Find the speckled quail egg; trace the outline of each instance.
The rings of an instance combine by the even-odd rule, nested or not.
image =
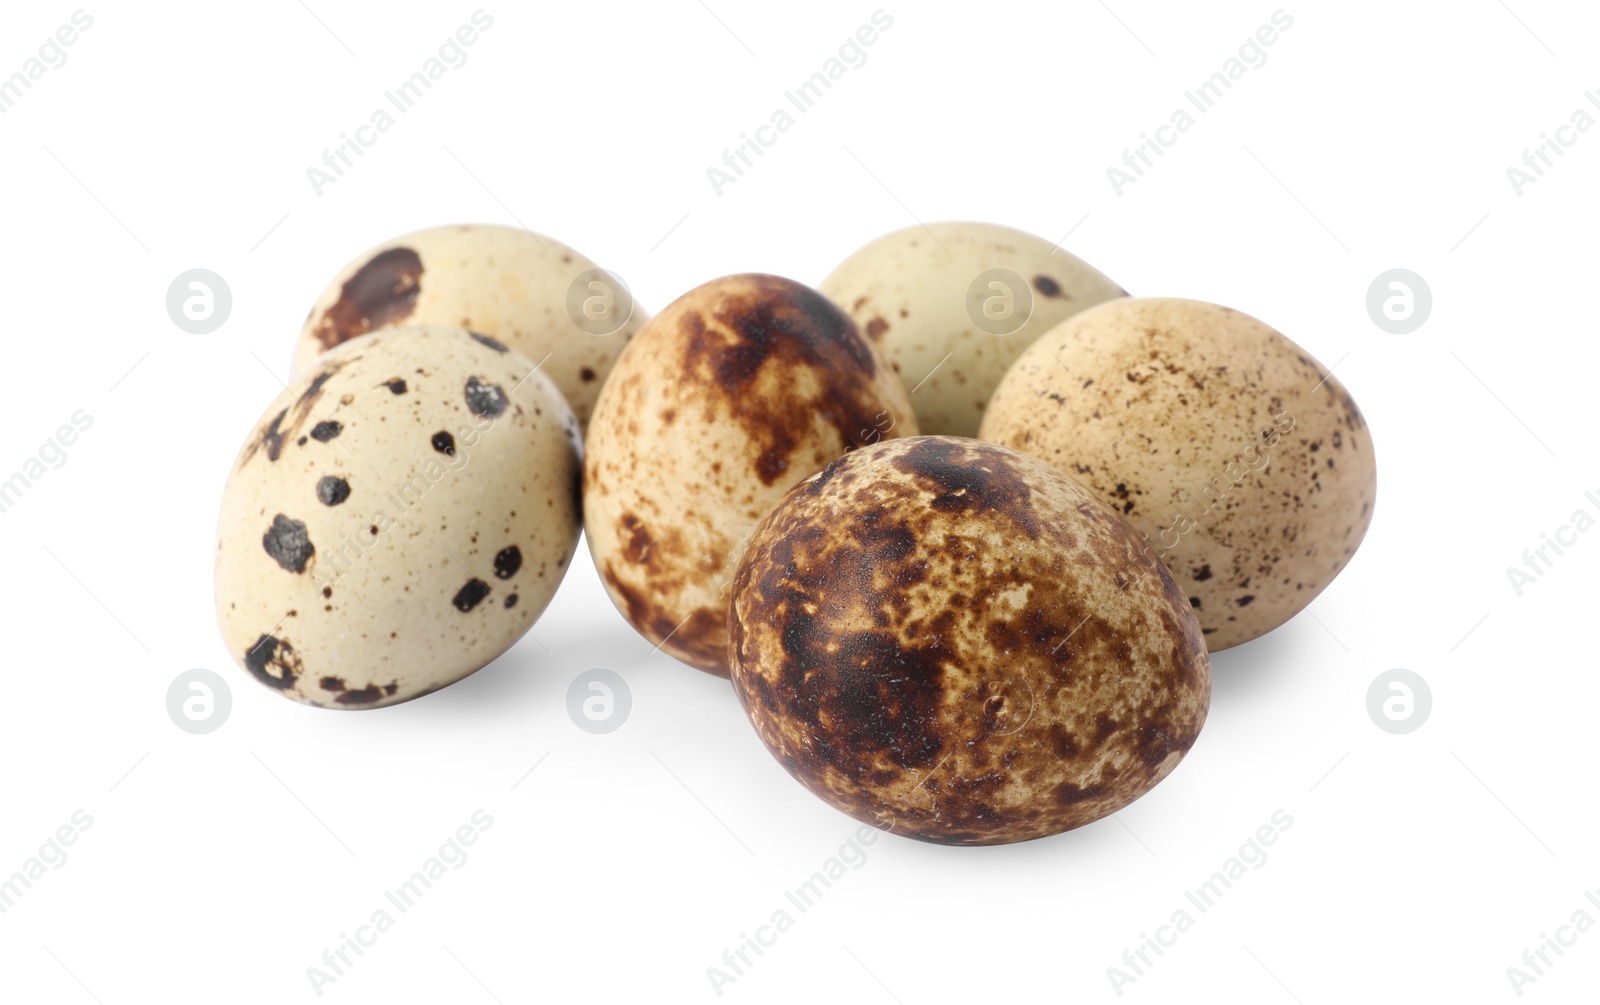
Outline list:
[[[518,228],[480,224],[436,227],[403,235],[372,248],[344,267],[317,299],[296,342],[292,369],[297,375],[310,367],[319,356],[351,338],[396,325],[436,324],[468,329],[491,336],[532,359],[562,392],[583,427],[604,380],[620,351],[649,317],[617,278],[599,269],[592,261],[555,239]]]
[[[1040,335],[1080,310],[1127,293],[1086,262],[1032,234],[996,224],[969,222],[940,222],[898,230],[870,242],[846,258],[819,286],[822,292],[846,308],[905,383],[922,433],[975,436],[988,399],[1011,364]]]
[[[786,490],[844,452],[879,440],[916,433],[916,423],[901,385],[846,314],[816,291],[792,280],[749,273],[717,279],[689,291],[650,322],[624,352],[601,394],[588,431],[584,471],[584,522],[594,562],[617,608],[638,631],[670,655],[707,672],[727,677],[727,588],[750,531]]]
[[[395,704],[446,686],[476,671],[510,648],[543,612],[566,571],[579,537],[579,436],[574,417],[557,389],[526,357],[485,336],[432,326],[390,329],[345,343],[296,380],[268,408],[238,455],[223,492],[215,565],[216,611],[229,654],[261,684],[299,702],[332,708],[361,709]]]
[[[1209,707],[1210,669],[1202,634],[1183,593],[1125,520],[1055,468],[1013,450],[962,437],[916,437],[885,442],[848,454],[790,492],[758,527],[739,567],[732,592],[730,657],[736,694],[764,744],[796,779],[835,808],[898,834],[949,845],[997,844],[1033,839],[1087,824],[1125,807],[1170,774],[1195,742]]]
[[[1170,567],[1192,605],[1213,653],[1252,640],[1284,623],[1317,596],[1352,558],[1372,518],[1376,484],[1374,445],[1361,411],[1344,385],[1302,348],[1258,319],[1223,306],[1185,299],[1142,298],[1110,302],[1080,314],[1048,333],[1019,359],[996,392],[982,426],[981,437],[1038,456],[1081,481],[1096,497],[1124,513]]]

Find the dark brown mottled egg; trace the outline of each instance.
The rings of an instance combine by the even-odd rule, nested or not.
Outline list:
[[[1004,447],[954,437],[912,437],[851,452],[790,492],[758,527],[735,578],[731,603],[730,659],[736,693],[765,745],[800,783],[844,813],[904,835],[947,845],[997,844],[1032,839],[1079,827],[1123,808],[1171,773],[1197,738],[1209,707],[1210,669],[1203,637],[1185,596],[1125,520],[1050,465]]]
[[[576,419],[557,389],[525,356],[456,328],[392,328],[348,342],[317,361],[270,404],[240,451],[224,489],[215,560],[216,612],[229,654],[260,684],[298,702],[338,709],[364,709],[395,704],[448,685],[487,665],[525,634],[552,598],[577,547],[579,457]]]
[[[1372,519],[1377,477],[1373,440],[1362,413],[1344,385],[1304,349],[1255,317],[1215,304],[1172,297],[1116,300],[1084,311],[1048,332],[1017,360],[994,394],[979,436],[1041,458],[1077,479],[1099,499],[1124,514],[1175,574],[1214,653],[1250,641],[1288,621],[1327,587],[1355,554]]]
[[[584,524],[595,565],[618,609],[641,634],[681,662],[727,677],[727,597],[729,584],[751,530],[788,489],[846,451],[887,438],[915,434],[916,422],[899,381],[844,312],[814,289],[777,276],[748,274],[717,279],[688,292],[651,321],[624,350],[598,399],[587,435],[584,474]]]

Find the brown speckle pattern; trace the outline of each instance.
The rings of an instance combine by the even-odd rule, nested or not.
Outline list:
[[[1038,457],[1078,478],[1097,497],[1122,511],[1170,566],[1193,604],[1213,653],[1248,641],[1284,623],[1311,602],[1350,561],[1371,522],[1376,486],[1376,460],[1366,421],[1346,388],[1303,349],[1259,320],[1219,305],[1168,297],[1116,300],[1081,313],[1043,338],[1017,362],[992,399],[980,436]]]
[[[846,455],[788,495],[760,525],[738,570],[731,601],[733,681],[738,696],[764,744],[799,782],[843,812],[907,836],[945,844],[993,844],[1033,839],[1086,824],[1126,806],[1170,773],[1195,741],[1209,708],[1210,674],[1204,641],[1186,598],[1127,523],[1058,471],[1015,451],[967,439],[917,437],[890,441]]]
[[[616,606],[639,631],[669,654],[700,669],[726,676],[726,590],[749,531],[788,488],[842,453],[879,439],[915,433],[915,421],[900,385],[847,315],[825,297],[801,284],[771,275],[737,275],[710,282],[681,297],[652,321],[625,351],[601,394],[588,435],[584,474],[584,520],[596,566]]]

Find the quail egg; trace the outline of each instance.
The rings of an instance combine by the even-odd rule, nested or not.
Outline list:
[[[298,702],[337,709],[364,709],[395,704],[446,686],[478,670],[511,647],[539,617],[562,579],[579,539],[579,436],[574,417],[556,387],[526,357],[485,336],[442,327],[392,328],[350,341],[318,360],[269,406],[238,455],[223,492],[215,561],[216,611],[229,654],[260,684]]]
[[[648,323],[623,353],[600,395],[586,438],[583,518],[594,563],[618,609],[642,635],[682,662],[727,677],[727,586],[752,528],[787,489],[844,452],[887,438],[916,433],[916,422],[899,382],[845,313],[814,289],[778,276],[749,274],[719,278],[688,292]]]
[[[1077,479],[1102,501],[1124,514],[1170,567],[1198,617],[1212,653],[1250,641],[1281,625],[1311,602],[1352,559],[1373,517],[1377,467],[1370,430],[1349,390],[1308,352],[1257,318],[1219,305],[1173,297],[1117,300],[1079,314],[1045,335],[1020,358],[995,391],[980,436],[1041,458]]]
[[[1196,740],[1209,707],[1210,668],[1202,635],[1184,594],[1123,518],[1048,464],[1004,447],[956,437],[915,437],[884,442],[847,454],[790,492],[759,525],[738,569],[732,592],[730,661],[736,694],[762,741],[792,776],[836,809],[899,834],[942,844],[975,845],[1024,841],[1079,827],[1121,809],[1169,776]]]

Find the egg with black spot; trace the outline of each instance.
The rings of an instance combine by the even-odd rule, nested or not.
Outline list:
[[[231,655],[257,682],[297,702],[337,709],[368,709],[402,702],[453,683],[486,665],[517,642],[545,609],[569,567],[579,536],[580,439],[575,417],[556,386],[522,353],[492,348],[464,330],[433,326],[390,328],[349,341],[317,361],[269,406],[239,453],[224,489],[215,560],[215,602],[223,638]]]
[[[1050,465],[1008,448],[957,437],[915,437],[888,441],[848,454],[792,490],[758,526],[740,565],[732,589],[730,655],[735,693],[763,743],[792,776],[834,808],[897,834],[940,844],[981,845],[1031,840],[1085,825],[1124,808],[1169,776],[1197,740],[1210,704],[1210,667],[1203,636],[1183,593],[1126,520]]]
[[[323,354],[348,340],[392,326],[441,325],[468,329],[486,346],[498,351],[515,350],[533,359],[562,392],[583,427],[604,379],[621,350],[649,317],[619,279],[561,241],[520,228],[482,224],[440,226],[405,234],[373,247],[342,268],[314,302],[294,349],[293,372],[302,373]],[[390,386],[396,394],[403,393],[403,383]]]
[[[898,374],[908,390],[922,433],[975,436],[991,393],[1011,365],[1036,338],[1076,312],[1126,294],[1116,283],[1082,260],[1049,241],[1011,227],[980,222],[938,222],[905,228],[875,239],[851,254],[820,283],[820,290],[845,308]]]
[[[916,432],[916,422],[899,381],[844,311],[818,292],[797,282],[772,275],[747,274],[720,278],[689,291],[652,320],[623,353],[602,392],[587,434],[583,512],[589,547],[612,601],[634,627],[668,655],[708,672],[727,677],[727,588],[750,531],[789,488],[848,450]]]
[[[1377,470],[1372,436],[1361,410],[1343,383],[1304,349],[1259,319],[1220,305],[1178,298],[1136,298],[1107,303],[1075,316],[1044,336],[1018,360],[992,398],[980,436],[1041,458],[1080,481],[1100,500],[1122,512],[1172,570],[1194,609],[1213,653],[1271,632],[1310,604],[1351,561],[1373,518]]]

